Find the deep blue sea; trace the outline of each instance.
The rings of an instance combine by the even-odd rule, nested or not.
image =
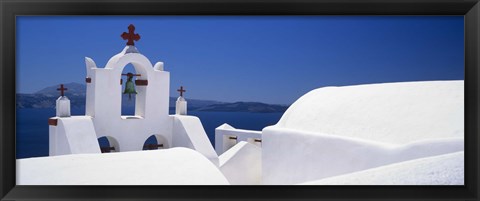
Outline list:
[[[16,124],[16,158],[23,158],[48,156],[49,142],[49,136],[48,118],[55,116],[55,109],[37,109],[25,108],[23,109],[17,109]],[[275,124],[279,121],[283,113],[259,113],[237,112],[199,112],[191,111],[187,114],[199,117],[208,136],[213,146],[214,144],[215,128],[225,123],[227,123],[236,128],[254,130],[260,130],[267,126]],[[71,111],[72,115],[85,115],[85,108],[72,108]],[[170,111],[172,114],[174,111]]]

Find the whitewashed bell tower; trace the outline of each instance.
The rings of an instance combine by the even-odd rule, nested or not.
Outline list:
[[[134,45],[134,41],[140,40],[140,35],[134,33],[135,27],[130,24],[128,33],[125,32],[121,35],[123,39],[128,40],[127,45],[122,51],[114,56],[109,60],[104,68],[98,68],[93,60],[87,57],[85,59],[87,73],[86,82],[87,87],[86,94],[87,98],[86,103],[86,115],[91,116],[94,124],[96,133],[98,137],[106,136],[118,142],[118,147],[114,147],[115,151],[123,151],[142,150],[145,140],[152,135],[156,136],[158,141],[166,148],[171,147],[171,139],[172,127],[168,112],[169,104],[169,87],[170,79],[169,72],[163,71],[163,62],[158,62],[155,66],[143,55],[138,50]],[[137,93],[135,97],[135,114],[132,116],[121,116],[121,109],[122,87],[122,71],[127,64],[132,64],[136,72],[135,81]]]
[[[134,42],[140,40],[140,35],[135,33],[135,26],[129,25],[128,32],[124,32],[121,36],[127,43],[123,50],[109,59],[106,65],[102,68],[97,66],[93,59],[85,57],[86,71],[86,107],[85,116],[70,116],[69,108],[61,105],[69,105],[69,101],[63,95],[59,98],[58,115],[49,119],[49,133],[50,155],[111,152],[136,151],[148,149],[179,147],[187,147],[198,151],[218,166],[218,156],[210,143],[201,123],[197,117],[187,115],[187,103],[183,96],[183,87],[178,101],[176,115],[169,115],[169,90],[170,76],[169,72],[164,71],[163,62],[158,62],[154,65],[136,48]],[[124,91],[135,95],[135,115],[121,115],[122,87],[122,74],[124,67],[129,64],[133,65],[135,72],[123,74],[127,75],[126,88],[130,86],[129,90]],[[106,137],[109,147],[99,147],[98,138]],[[147,139],[154,136],[158,144],[146,144]]]

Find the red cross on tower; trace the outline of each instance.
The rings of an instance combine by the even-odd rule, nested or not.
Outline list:
[[[132,46],[134,46],[134,40],[137,41],[140,39],[140,35],[134,33],[135,29],[135,26],[132,24],[131,23],[128,27],[128,33],[124,32],[123,32],[121,36],[124,40],[128,40],[126,44]]]
[[[183,96],[183,92],[185,92],[187,91],[183,89],[183,86],[181,86],[180,89],[176,90],[179,92],[180,92],[180,96],[184,97]]]
[[[61,91],[61,96],[64,96],[64,91],[68,90],[66,87],[65,89],[63,84],[61,84],[59,89],[58,87],[57,90]]]

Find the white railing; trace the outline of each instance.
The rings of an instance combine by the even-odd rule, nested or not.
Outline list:
[[[219,156],[220,155],[232,147],[236,144],[241,141],[245,141],[261,147],[262,136],[261,135],[261,131],[246,130],[242,129],[237,129],[227,124],[223,124],[215,129],[215,150]]]

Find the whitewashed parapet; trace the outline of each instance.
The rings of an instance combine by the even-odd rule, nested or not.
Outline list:
[[[194,116],[180,115],[170,115],[174,118],[173,134],[173,147],[184,147],[192,149],[197,151],[202,154],[211,161],[217,166],[219,167],[218,156],[214,150],[203,127],[199,118]]]
[[[94,126],[93,122],[91,117],[87,116],[73,116],[71,117],[58,117],[50,118],[48,122],[49,124],[49,155],[52,156],[72,154],[97,153],[101,153],[98,143]]]
[[[219,168],[230,184],[235,185],[258,185],[262,184],[262,161],[262,149],[259,147],[250,143],[244,142],[246,141],[241,141],[231,148],[219,156]]]
[[[261,131],[247,130],[241,129],[237,129],[225,123],[215,129],[215,149],[218,155],[220,155],[232,147],[236,144],[241,141],[245,141],[261,147],[262,138]]]

